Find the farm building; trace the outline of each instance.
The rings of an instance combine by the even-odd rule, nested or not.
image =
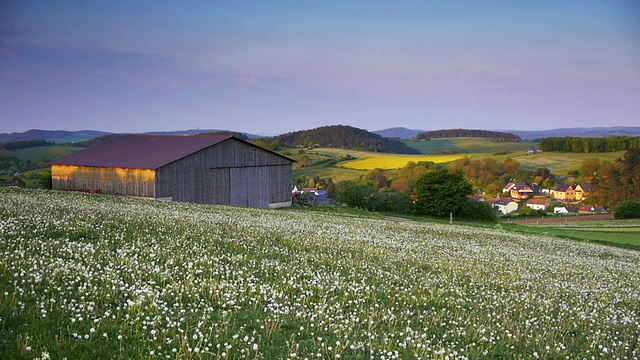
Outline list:
[[[229,135],[198,136],[123,135],[107,142],[67,156],[52,162],[52,184],[54,189],[83,190],[100,190],[104,193],[153,198],[185,202],[271,208],[290,206],[291,200],[292,165],[294,160],[262,148]]]

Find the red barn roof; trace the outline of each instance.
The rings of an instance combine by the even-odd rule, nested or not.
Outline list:
[[[114,139],[72,154],[51,162],[52,165],[66,165],[147,169],[157,169],[165,165],[233,137],[229,135],[197,136],[136,135],[124,135]]]

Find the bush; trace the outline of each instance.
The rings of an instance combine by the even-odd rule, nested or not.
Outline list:
[[[496,213],[489,202],[477,201],[471,200],[467,200],[460,209],[459,216],[464,219],[480,221],[495,222],[497,218]]]
[[[620,203],[620,204],[614,212],[614,217],[617,219],[625,219],[640,218],[640,202],[632,200],[628,200]]]

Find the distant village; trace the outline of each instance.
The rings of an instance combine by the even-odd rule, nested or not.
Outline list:
[[[479,201],[486,201],[491,203],[493,207],[497,209],[498,214],[505,215],[515,212],[523,207],[544,212],[552,212],[558,214],[595,214],[606,213],[606,209],[602,206],[588,203],[588,195],[594,191],[592,184],[588,182],[573,184],[558,184],[555,189],[541,189],[535,184],[531,184],[515,182],[509,182],[495,198],[487,198],[482,195],[476,195],[472,196],[472,200]]]

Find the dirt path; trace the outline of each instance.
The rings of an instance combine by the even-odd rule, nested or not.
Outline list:
[[[504,224],[526,224],[547,223],[564,222],[587,221],[611,219],[615,218],[613,214],[597,214],[595,215],[585,215],[577,216],[573,215],[558,217],[548,217],[535,219],[525,220],[517,220],[509,222],[501,222]]]

